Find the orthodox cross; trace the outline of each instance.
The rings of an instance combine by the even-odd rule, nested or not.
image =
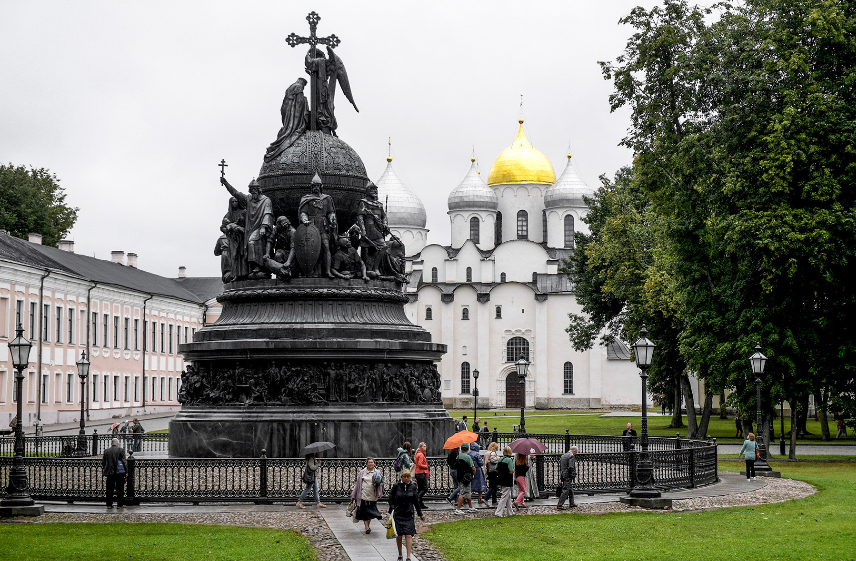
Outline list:
[[[293,48],[300,44],[309,44],[313,59],[317,56],[316,52],[318,43],[334,48],[340,44],[340,40],[334,33],[327,37],[317,37],[316,32],[318,23],[321,18],[315,11],[311,11],[306,18],[310,27],[310,33],[309,37],[303,37],[292,33],[286,38],[286,42]],[[310,124],[311,130],[317,130],[317,118],[318,92],[315,90],[323,85],[317,83],[314,75],[311,84],[311,113]]]
[[[225,175],[225,167],[228,167],[228,164],[225,163],[225,159],[221,159],[221,163],[217,165],[221,168],[221,177],[224,177]]]

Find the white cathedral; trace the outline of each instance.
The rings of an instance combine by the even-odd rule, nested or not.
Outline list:
[[[443,400],[447,407],[471,408],[477,382],[479,408],[520,408],[522,388],[514,364],[523,355],[530,363],[525,383],[525,407],[546,408],[593,408],[641,404],[641,383],[627,346],[621,342],[576,353],[567,337],[568,313],[581,313],[568,277],[559,272],[562,262],[573,250],[575,232],[588,230],[582,219],[588,210],[582,196],[595,193],[579,178],[568,154],[568,162],[558,181],[550,161],[526,139],[521,118],[517,138],[495,160],[485,184],[473,157],[469,172],[448,197],[448,213],[451,225],[451,246],[427,244],[426,211],[420,200],[395,174],[390,156],[385,172],[377,182],[380,201],[386,201],[390,229],[405,243],[411,274],[406,311],[411,321],[430,331],[433,340],[449,347],[438,367],[441,375]]]

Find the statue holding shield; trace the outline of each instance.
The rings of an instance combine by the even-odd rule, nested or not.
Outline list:
[[[295,236],[296,258],[306,276],[316,277],[324,275],[332,279],[331,262],[330,239],[336,239],[338,232],[338,226],[335,207],[332,197],[322,193],[322,181],[316,173],[312,180],[310,193],[302,197],[298,207],[298,216],[301,223],[297,229]]]

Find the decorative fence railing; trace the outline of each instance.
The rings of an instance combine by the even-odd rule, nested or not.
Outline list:
[[[283,502],[295,501],[304,487],[300,479],[305,465],[302,459],[280,458],[212,459],[179,459],[135,458],[130,454],[127,495],[129,502],[202,502],[206,501]],[[54,457],[28,457],[25,461],[29,477],[30,495],[39,500],[87,501],[101,500],[106,493],[100,458]],[[651,451],[656,486],[663,489],[693,487],[718,481],[716,444],[701,442],[694,446],[679,449]],[[581,493],[624,492],[632,487],[635,467],[640,451],[577,453],[577,475],[574,488]],[[335,458],[322,460],[319,478],[321,496],[327,501],[348,501],[358,471],[366,464],[364,459]],[[553,494],[559,484],[559,454],[548,453],[534,456],[534,465],[540,494]],[[445,457],[430,457],[428,461],[430,470],[428,498],[446,497],[453,489]],[[12,458],[4,455],[0,459],[0,497],[5,495]],[[394,479],[393,458],[375,459],[387,482]]]
[[[25,455],[39,457],[76,456],[100,456],[110,445],[112,437],[118,438],[121,446],[129,451],[168,455],[169,433],[122,434],[115,436],[109,433],[105,434],[99,434],[95,431],[82,438],[78,435],[50,436],[27,436],[25,440]],[[14,452],[14,436],[0,437],[0,456],[12,456]]]

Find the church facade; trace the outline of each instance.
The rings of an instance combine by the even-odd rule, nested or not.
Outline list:
[[[396,176],[389,157],[386,171],[378,181],[380,200],[387,200],[390,228],[405,243],[411,274],[406,311],[411,321],[429,331],[433,340],[447,345],[448,351],[438,366],[442,379],[442,397],[448,408],[472,408],[477,387],[479,408],[518,408],[524,400],[527,408],[595,408],[641,404],[641,388],[638,372],[623,341],[579,353],[572,348],[566,332],[569,313],[582,313],[569,278],[559,270],[573,250],[575,231],[587,231],[582,219],[588,210],[582,196],[595,192],[579,178],[568,155],[568,163],[558,180],[548,159],[528,142],[520,119],[517,137],[496,159],[485,183],[473,157],[469,172],[447,198],[452,245],[427,244],[426,215],[421,202]],[[523,355],[530,363],[526,380],[518,378],[515,363]]]

